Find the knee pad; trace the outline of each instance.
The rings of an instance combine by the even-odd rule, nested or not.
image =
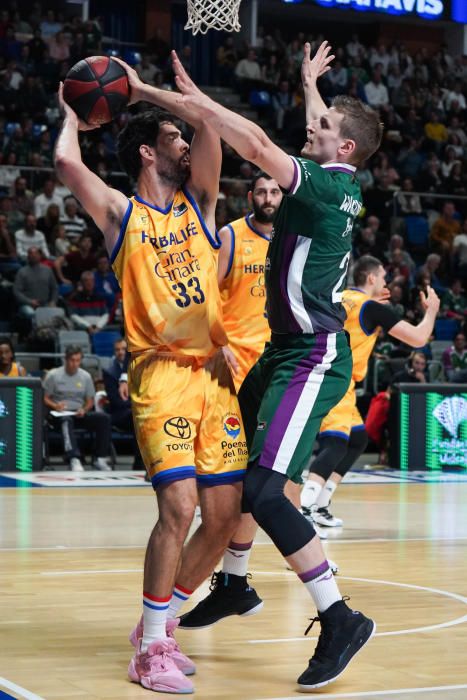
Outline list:
[[[245,494],[253,516],[257,522],[270,537],[283,556],[289,556],[305,546],[315,535],[315,531],[311,523],[301,514],[284,494],[284,488],[286,479],[283,475],[257,465],[249,470],[244,484]]]
[[[347,453],[348,445],[348,441],[342,437],[338,437],[334,435],[328,435],[324,434],[319,440],[320,444],[319,450],[317,455],[311,464],[310,472],[318,475],[326,481]]]

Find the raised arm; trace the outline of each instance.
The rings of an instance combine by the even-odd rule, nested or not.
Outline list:
[[[222,157],[220,138],[213,128],[208,125],[196,112],[180,101],[180,95],[174,91],[160,89],[143,82],[133,68],[120,59],[115,59],[126,69],[131,91],[130,105],[141,100],[155,105],[169,112],[192,126],[195,131],[190,148],[191,174],[188,186],[195,196],[205,216],[207,209],[211,209],[213,217],[218,194]],[[173,57],[175,61],[175,51]]]
[[[322,99],[318,90],[317,83],[318,78],[330,70],[330,63],[334,59],[334,55],[330,55],[331,48],[327,41],[323,41],[312,60],[310,57],[311,53],[311,45],[307,42],[304,46],[304,56],[301,69],[301,74],[304,91],[306,110],[306,124],[320,118],[327,110],[327,106]]]
[[[293,162],[289,156],[271,141],[263,130],[253,122],[230,110],[220,105],[199,90],[188,75],[173,51],[172,57],[177,86],[182,94],[175,96],[178,103],[205,123],[210,125],[220,137],[230,145],[246,160],[252,162],[271,176],[285,189],[289,189],[293,182],[295,171]]]
[[[426,296],[422,291],[420,294],[422,304],[425,310],[424,317],[420,323],[415,326],[405,321],[401,321],[392,327],[389,332],[390,335],[407,344],[415,348],[424,346],[428,341],[433,331],[435,321],[439,310],[440,302],[439,298],[431,287],[428,287]]]
[[[94,221],[104,235],[107,251],[112,253],[117,240],[121,224],[128,206],[128,199],[124,194],[108,186],[82,162],[78,136],[78,131],[87,129],[86,125],[79,121],[75,113],[63,99],[63,85],[60,83],[59,96],[59,103],[64,117],[61,129],[56,142],[54,160],[56,171],[60,179],[71,191]]]

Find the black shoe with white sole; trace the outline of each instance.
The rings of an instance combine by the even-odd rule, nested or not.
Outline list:
[[[319,621],[321,625],[321,631],[313,657],[309,661],[308,667],[297,680],[301,691],[309,691],[326,685],[334,681],[345,669],[352,659],[372,637],[376,629],[376,625],[374,621],[366,617],[360,612],[351,610],[344,601],[337,601],[330,608],[313,619],[305,634],[310,630],[315,621]]]
[[[222,619],[232,615],[246,616],[255,614],[263,608],[263,602],[252,587],[248,583],[249,573],[246,577],[221,572],[213,572],[211,580],[209,595],[199,603],[189,612],[181,616],[179,625],[180,629],[197,629],[211,626]]]

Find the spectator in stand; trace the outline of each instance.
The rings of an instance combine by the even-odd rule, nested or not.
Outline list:
[[[84,428],[93,432],[95,436],[96,457],[94,467],[103,471],[112,470],[107,461],[110,454],[111,426],[110,416],[105,413],[93,411],[95,391],[91,375],[80,367],[83,354],[80,346],[67,346],[65,353],[64,366],[52,369],[48,372],[43,383],[44,389],[44,405],[53,413],[49,414],[50,420],[56,425],[63,437],[65,459],[69,462],[71,470],[77,472],[83,472],[84,468],[81,461],[81,455],[74,428]]]
[[[30,58],[33,63],[37,65],[42,59],[44,52],[47,47],[46,43],[44,42],[40,28],[36,28],[33,33],[33,37],[29,41],[27,45],[29,48]]]
[[[141,58],[141,62],[134,67],[143,82],[153,85],[156,74],[162,70],[158,66],[151,62],[151,57],[146,53],[142,53]]]
[[[454,238],[452,249],[453,255],[453,267],[456,275],[457,273],[461,279],[467,279],[467,217],[463,223],[462,232]]]
[[[268,62],[263,65],[261,71],[261,76],[264,86],[272,90],[276,90],[278,87],[280,79],[280,67],[278,63],[277,55],[273,52],[269,57]]]
[[[401,192],[397,194],[397,199],[401,215],[421,215],[423,212],[421,202],[419,195],[411,194],[414,189],[413,180],[409,177],[405,177],[402,183]]]
[[[67,237],[73,245],[82,236],[86,229],[86,223],[84,219],[78,215],[78,203],[74,197],[70,196],[64,200],[64,213],[59,222],[64,226]]]
[[[444,180],[448,179],[451,173],[452,168],[456,162],[460,162],[456,158],[456,154],[455,150],[452,146],[448,145],[445,150],[443,157],[441,161],[441,175]]]
[[[116,277],[110,265],[109,257],[104,253],[97,258],[97,269],[94,273],[95,289],[96,293],[105,297],[109,311],[111,311],[114,306],[117,295],[119,295],[121,291]]]
[[[59,208],[57,204],[50,204],[47,208],[45,216],[41,217],[37,220],[37,227],[44,235],[48,244],[50,244],[52,240],[52,233],[54,228],[56,227],[60,220],[60,212]]]
[[[20,262],[17,258],[15,246],[8,230],[6,217],[0,213],[0,275],[4,275],[9,278],[14,276],[21,266]]]
[[[372,78],[365,86],[365,94],[369,105],[375,109],[385,110],[389,104],[389,97],[387,89],[382,80],[382,71],[380,65],[377,64],[372,74]]]
[[[347,53],[349,57],[353,59],[360,55],[365,51],[364,46],[361,44],[358,33],[353,33],[351,39],[347,44],[345,48]]]
[[[53,203],[58,205],[62,215],[63,211],[63,202],[61,197],[55,193],[55,181],[51,178],[47,178],[44,183],[42,192],[34,198],[34,211],[36,218],[40,218],[41,216],[45,216],[48,206]]]
[[[447,289],[442,299],[441,306],[441,312],[444,317],[454,319],[462,323],[467,319],[467,296],[464,294],[461,280],[457,278],[451,282],[449,289]]]
[[[20,363],[15,361],[15,356],[13,344],[8,337],[0,337],[0,378],[8,378],[23,377],[27,374],[25,369]]]
[[[409,283],[411,272],[409,266],[405,264],[403,252],[400,248],[396,248],[392,250],[391,261],[386,268],[389,282],[397,281],[406,285]]]
[[[55,270],[60,283],[67,285],[71,285],[79,281],[83,272],[96,269],[97,263],[97,259],[95,255],[92,251],[92,237],[88,234],[83,234],[78,242],[78,249],[56,259],[54,263]]]
[[[238,61],[237,51],[234,44],[234,40],[232,36],[227,36],[224,41],[218,49],[216,57],[217,63],[219,84],[223,86],[230,86],[233,82],[235,67]]]
[[[463,163],[457,159],[452,166],[450,174],[445,183],[446,191],[450,194],[463,196],[467,195],[467,179]],[[465,206],[461,201],[460,206],[463,207],[465,213]]]
[[[87,20],[84,25],[83,31],[84,35],[84,46],[87,57],[101,53],[102,48],[101,43],[102,33],[97,21],[95,20]]]
[[[390,291],[390,297],[388,305],[399,318],[401,321],[404,317],[405,311],[403,303],[403,288],[398,284],[392,284]]]
[[[50,258],[50,254],[44,234],[36,228],[36,218],[32,213],[25,216],[24,228],[17,230],[14,235],[17,257],[24,263],[28,257],[28,251],[30,247],[36,247],[41,251],[41,255],[45,258]]]
[[[372,69],[376,69],[377,66],[381,66],[381,71],[383,75],[387,75],[390,62],[390,56],[386,49],[386,46],[382,43],[380,43],[377,48],[372,50],[369,57],[369,63]]]
[[[81,276],[81,283],[80,288],[69,296],[68,301],[68,305],[71,319],[77,329],[85,329],[91,335],[103,329],[108,322],[109,318],[105,296],[95,291],[94,273],[90,271],[84,271]]]
[[[461,110],[465,110],[467,106],[466,100],[462,89],[462,85],[461,81],[455,81],[453,89],[446,94],[444,99],[445,103],[446,111],[449,112],[452,107],[454,102],[457,102]]]
[[[451,253],[454,239],[460,232],[461,227],[454,203],[449,201],[444,203],[441,216],[435,221],[431,229],[430,238],[432,249],[436,251],[446,259]]]
[[[445,291],[445,287],[437,275],[437,271],[440,267],[441,263],[441,255],[434,253],[430,253],[427,257],[423,266],[419,269],[419,273],[426,276],[430,279],[429,283],[440,297]]]
[[[103,380],[109,404],[108,409],[111,419],[112,425],[120,430],[134,435],[134,429],[131,406],[131,401],[126,391],[126,398],[122,398],[121,393],[119,390],[122,382],[127,382],[128,362],[129,358],[126,341],[123,338],[115,341],[114,346],[114,357],[112,363],[108,368],[103,370]],[[134,456],[133,469],[138,470],[144,469],[144,464],[137,443],[136,438],[134,438],[133,451]]]
[[[463,332],[458,332],[454,338],[453,345],[445,350],[442,356],[442,362],[445,375],[448,381],[454,383],[467,383],[467,358],[466,337]]]
[[[421,191],[438,193],[437,192],[441,189],[443,184],[440,167],[440,163],[437,157],[433,154],[426,162],[426,166],[419,175],[417,188]]]
[[[54,274],[50,268],[41,263],[41,252],[37,247],[31,246],[27,252],[27,264],[22,267],[17,273],[14,281],[13,292],[19,308],[19,315],[24,318],[31,319],[34,315],[35,311],[38,307],[49,306],[56,306],[58,296],[57,285]]]
[[[448,138],[448,132],[445,124],[440,121],[440,113],[434,110],[430,113],[429,121],[425,123],[424,132],[429,145],[437,152],[439,152],[441,148],[446,142]]]
[[[344,94],[347,90],[349,79],[347,70],[340,60],[336,59],[333,63],[333,67],[331,69],[326,75],[326,80],[330,83],[331,89],[331,94],[334,96],[340,94]]]
[[[448,134],[457,136],[462,146],[465,147],[467,146],[467,135],[465,131],[462,127],[460,120],[458,116],[452,116],[449,121]]]
[[[55,13],[53,10],[48,10],[45,18],[41,22],[39,26],[41,35],[45,42],[49,42],[55,34],[61,30],[63,26],[60,22],[56,20]]]
[[[27,180],[21,176],[15,179],[12,194],[12,206],[24,215],[33,213],[34,207],[34,201],[33,194],[27,187]]]
[[[365,428],[369,438],[380,449],[379,462],[385,465],[387,461],[386,444],[386,429],[388,422],[390,406],[391,392],[391,388],[387,386],[387,389],[376,394],[371,400],[367,415],[365,422]]]
[[[390,238],[387,251],[385,253],[385,257],[389,263],[393,263],[393,252],[396,250],[401,250],[402,256],[403,264],[408,267],[411,272],[413,272],[415,268],[415,263],[409,252],[404,249],[405,244],[402,236],[398,234],[393,234]]]
[[[57,61],[67,61],[70,56],[70,51],[69,44],[63,32],[59,31],[49,40],[49,50],[51,58]]]
[[[356,172],[356,177],[360,184],[363,193],[369,189],[373,188],[375,183],[374,178],[372,172],[368,166],[368,161],[365,161],[361,166]]]
[[[272,107],[274,115],[274,124],[277,131],[281,132],[284,128],[284,123],[288,114],[292,109],[294,105],[293,95],[290,89],[289,82],[286,80],[281,80],[279,84],[279,88],[272,96]]]
[[[58,257],[67,255],[70,251],[71,247],[71,243],[67,237],[65,228],[62,224],[58,223],[52,230],[51,237],[51,245],[54,255]]]
[[[10,232],[13,232],[24,225],[25,217],[20,211],[13,207],[13,202],[11,196],[5,196],[0,199],[0,214],[5,216],[7,223],[7,227]]]
[[[254,49],[250,48],[247,53],[247,56],[239,61],[235,68],[235,75],[242,98],[246,100],[250,91],[258,88],[261,83],[261,69],[256,57],[256,53]]]
[[[407,144],[401,148],[397,157],[397,164],[399,173],[404,177],[408,177],[412,179],[412,182],[418,176],[425,160],[425,156],[420,150],[420,146],[419,141],[415,138],[409,137]]]
[[[392,379],[392,385],[400,383],[426,383],[427,379],[426,373],[427,369],[427,360],[425,354],[420,351],[413,351],[411,354],[405,368],[395,373]]]

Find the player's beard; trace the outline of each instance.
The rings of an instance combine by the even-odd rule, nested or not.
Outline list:
[[[263,224],[268,224],[273,222],[278,208],[271,206],[267,207],[272,209],[272,212],[270,213],[265,212],[263,207],[257,206],[253,199],[253,207],[254,217],[257,222]]]
[[[181,163],[185,157],[185,155],[178,159],[173,159],[166,157],[160,158],[158,163],[157,172],[160,178],[166,182],[178,188],[180,188],[187,180],[190,174],[190,164]]]

